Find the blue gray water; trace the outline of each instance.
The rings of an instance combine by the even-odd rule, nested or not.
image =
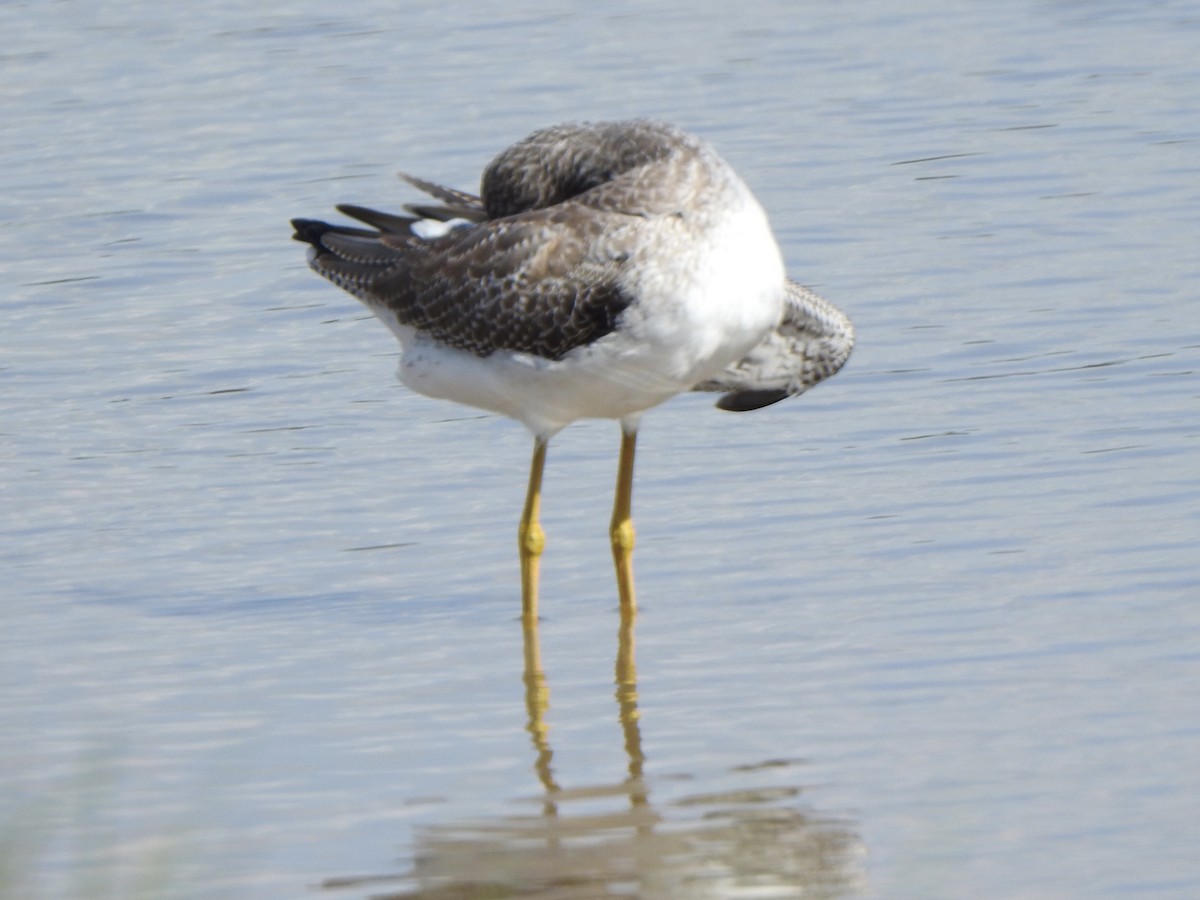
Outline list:
[[[1155,898],[1200,896],[1194,824],[1200,811],[1200,302],[1200,11],[1193,2],[809,3],[592,4],[291,4],[174,6],[134,0],[126,4],[10,3],[0,6],[2,113],[0,411],[0,895],[15,897],[432,897],[455,886],[491,896]],[[762,198],[792,271],[854,317],[860,344],[843,374],[800,399],[740,417],[712,410],[710,396],[681,397],[646,416],[639,445],[637,683],[614,684],[619,622],[605,536],[619,434],[612,422],[579,423],[556,438],[547,463],[540,680],[523,647],[514,536],[531,441],[516,424],[412,395],[395,382],[393,338],[350,299],[310,274],[285,222],[343,201],[394,206],[413,198],[397,170],[471,188],[490,156],[531,129],[557,120],[663,117],[711,138]]]

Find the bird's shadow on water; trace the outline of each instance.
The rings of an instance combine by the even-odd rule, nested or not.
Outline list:
[[[539,795],[523,803],[523,811],[497,817],[448,822],[424,828],[416,834],[408,871],[328,878],[319,887],[331,892],[368,891],[373,900],[526,897],[570,899],[601,896],[690,897],[758,896],[836,898],[858,893],[864,885],[860,866],[864,848],[850,821],[802,809],[796,802],[801,786],[778,781],[794,772],[795,760],[768,760],[735,768],[722,790],[681,796],[655,804],[643,756],[634,653],[633,615],[622,617],[616,665],[616,698],[622,747],[628,773],[620,782],[570,788],[560,785],[554,774],[554,753],[548,739],[549,688],[542,668],[537,623],[525,626],[524,679],[528,734],[532,742],[533,767],[541,788]],[[764,771],[773,782],[763,785]]]

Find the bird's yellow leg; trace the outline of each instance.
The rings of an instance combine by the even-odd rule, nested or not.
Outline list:
[[[623,423],[616,490],[610,532],[622,617],[630,617],[637,611],[632,566],[632,557],[635,541],[635,533],[631,515],[634,459],[636,443],[636,427],[627,428]]]
[[[545,438],[537,437],[535,441],[524,508],[519,525],[518,535],[522,582],[522,618],[527,628],[538,619],[538,597],[540,558],[545,544],[545,535],[540,523],[541,486],[547,445]]]

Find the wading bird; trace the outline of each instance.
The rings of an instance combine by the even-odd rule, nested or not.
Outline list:
[[[705,141],[664,123],[636,120],[543,128],[504,151],[485,169],[479,196],[409,177],[405,180],[438,202],[408,205],[404,216],[348,205],[336,208],[369,228],[294,219],[295,238],[310,245],[309,264],[315,271],[359,299],[392,330],[402,345],[399,380],[419,393],[496,412],[523,422],[535,436],[528,488],[518,531],[524,619],[536,621],[540,557],[546,540],[539,519],[542,476],[548,440],[580,417],[618,419],[622,436],[610,533],[622,612],[635,610],[631,497],[637,427],[644,411],[683,391],[723,391],[718,407],[736,412],[756,409],[797,394],[837,372],[851,352],[854,331],[847,317],[831,304],[786,277],[778,247],[763,210],[743,181]]]

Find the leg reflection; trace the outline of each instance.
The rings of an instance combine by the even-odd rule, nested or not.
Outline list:
[[[537,618],[524,621],[525,727],[536,752],[534,768],[542,788],[539,813],[533,815],[525,805],[515,814],[497,813],[460,821],[433,821],[418,827],[411,852],[413,865],[399,873],[326,879],[324,888],[369,887],[381,898],[517,897],[626,897],[631,886],[653,886],[655,896],[696,897],[698,871],[715,884],[728,885],[731,895],[828,897],[858,896],[863,892],[857,874],[864,847],[846,819],[797,808],[794,799],[802,790],[787,774],[796,761],[770,758],[713,774],[713,786],[701,785],[687,796],[670,787],[652,800],[645,781],[635,661],[634,616],[631,608],[621,617],[615,667],[615,692],[624,747],[622,755],[613,739],[609,763],[625,763],[626,775],[562,789],[554,776],[547,721],[550,694],[542,667]],[[396,891],[379,894],[378,884],[394,881]]]
[[[526,729],[530,736],[536,753],[535,762],[535,772],[545,791],[544,811],[546,815],[557,815],[556,797],[561,789],[554,779],[552,768],[553,751],[549,745],[546,717],[549,705],[549,690],[542,666],[537,616],[522,618],[524,645],[524,671],[525,699],[527,715]]]
[[[619,719],[624,738],[624,747],[628,762],[628,777],[626,781],[631,807],[635,808],[647,805],[648,792],[644,780],[644,763],[639,720],[634,630],[636,615],[634,607],[622,604],[618,637],[618,649],[615,668],[616,697],[618,705]]]

